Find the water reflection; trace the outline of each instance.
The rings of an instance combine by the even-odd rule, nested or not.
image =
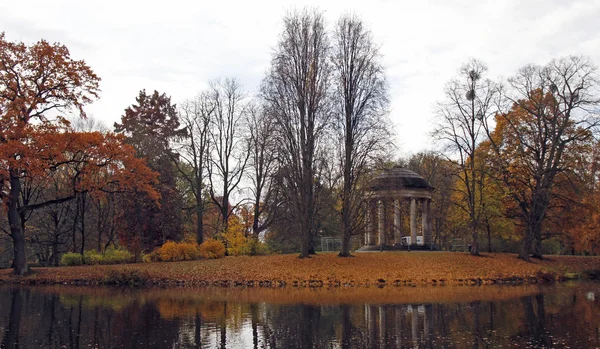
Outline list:
[[[589,283],[545,288],[512,288],[499,292],[497,288],[442,288],[430,294],[424,289],[359,290],[356,294],[304,291],[216,290],[181,289],[155,290],[55,287],[0,287],[0,348],[350,348],[480,348],[513,347],[554,347],[591,348],[600,346],[600,284]],[[360,301],[365,294],[378,302]],[[431,301],[431,297],[437,297],[438,302]]]

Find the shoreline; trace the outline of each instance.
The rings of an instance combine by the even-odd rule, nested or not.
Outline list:
[[[153,287],[211,287],[234,288],[324,288],[413,287],[454,285],[458,286],[503,285],[525,285],[560,282],[570,280],[600,280],[600,256],[549,256],[545,259],[528,263],[517,259],[515,254],[483,253],[481,257],[474,257],[466,253],[454,252],[375,252],[371,253],[356,253],[353,258],[339,258],[336,253],[322,253],[307,259],[298,259],[296,255],[283,255],[227,257],[222,259],[175,262],[135,263],[130,264],[32,268],[31,273],[22,277],[14,276],[11,269],[0,270],[0,284],[56,285],[60,284],[86,286],[113,285],[127,285]]]

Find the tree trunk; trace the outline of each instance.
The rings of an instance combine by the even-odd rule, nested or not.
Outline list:
[[[252,233],[255,239],[258,239],[258,237],[260,233],[259,227],[260,223],[259,218],[260,220],[260,197],[257,193],[257,195],[255,198],[254,206],[253,211],[253,218]],[[257,192],[259,192],[258,189]]]
[[[342,210],[343,232],[341,250],[338,257],[351,257],[350,250],[351,232],[351,219],[348,207],[344,207]]]
[[[197,220],[196,225],[196,240],[198,244],[202,244],[204,240],[203,237],[204,237],[203,226],[203,209],[201,201],[200,203],[197,203],[196,210],[196,216]]]
[[[301,229],[301,250],[299,258],[305,258],[309,257],[309,251],[311,243],[310,242],[311,236],[310,232],[308,228],[308,222],[305,222],[305,217],[302,218],[303,222],[302,221],[300,225]]]
[[[16,275],[24,275],[28,270],[26,258],[24,230],[18,208],[19,196],[21,189],[20,179],[16,170],[12,169],[10,171],[10,184],[11,186],[8,199],[8,218],[13,245],[14,258],[13,261],[13,273]]]
[[[492,252],[491,239],[491,228],[489,222],[489,220],[486,216],[486,228],[487,232],[488,248],[488,253],[490,253]]]
[[[532,243],[531,250],[532,258],[543,259],[542,243],[541,234],[541,225],[540,227],[536,227],[536,229],[534,232],[534,237]]]
[[[350,241],[352,233],[352,207],[353,203],[351,199],[352,187],[352,163],[351,163],[354,144],[352,134],[353,133],[351,120],[352,114],[352,110],[347,109],[345,117],[345,136],[344,161],[343,178],[344,176],[342,203],[342,215],[343,233],[341,250],[339,256],[342,257],[350,257]],[[348,107],[349,103],[346,104]]]
[[[80,228],[81,240],[81,244],[80,253],[83,257],[85,250],[85,228],[86,230],[85,224],[86,202],[86,195],[85,193],[81,193],[81,202],[80,200],[81,206],[80,214],[81,216],[81,224]]]
[[[313,187],[312,179],[313,179],[310,161],[303,160],[303,177],[301,180],[301,209],[300,207],[301,215],[301,220],[300,224],[302,237],[301,242],[301,251],[300,258],[305,258],[309,257],[311,251],[313,235],[312,237],[314,205],[313,194]]]
[[[477,230],[475,226],[473,226],[472,229],[472,244],[470,253],[475,256],[479,256],[479,238]]]
[[[548,205],[543,199],[539,199],[539,195],[534,195],[532,206],[527,217],[527,228],[525,237],[524,237],[522,250],[519,258],[530,261],[530,255],[534,257],[534,258],[543,259],[541,247],[541,241],[542,223],[545,217],[545,212]]]
[[[58,239],[57,237],[53,240],[52,245],[52,261],[54,266],[56,267],[59,265],[58,250]]]
[[[526,230],[526,234],[523,240],[522,248],[520,254],[519,253],[519,258],[524,260],[528,262],[530,262],[530,253],[532,241],[532,234],[529,228]]]

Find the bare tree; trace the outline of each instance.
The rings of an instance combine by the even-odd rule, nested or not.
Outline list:
[[[525,230],[520,258],[529,261],[531,255],[536,258],[543,258],[541,246],[543,225],[553,197],[553,189],[559,175],[571,172],[575,164],[569,155],[577,152],[577,146],[591,139],[599,121],[600,94],[596,67],[585,57],[569,57],[552,61],[546,66],[529,65],[521,69],[516,76],[508,80],[509,89],[506,96],[510,110],[497,116],[495,130],[491,133],[491,126],[486,125],[489,136],[498,176],[506,187],[508,197],[512,199],[518,207]]]
[[[191,195],[193,199],[193,209],[196,216],[196,240],[198,244],[202,243],[204,239],[203,223],[204,205],[205,198],[203,193],[204,185],[207,175],[206,171],[208,164],[208,155],[210,140],[210,129],[211,123],[214,113],[214,105],[211,101],[208,93],[203,93],[193,99],[185,101],[180,105],[180,119],[186,131],[186,136],[180,145],[178,151],[180,162],[175,162],[181,176],[190,188]]]
[[[316,10],[306,9],[288,14],[283,20],[284,28],[273,56],[271,66],[264,81],[262,94],[275,121],[280,144],[281,174],[285,176],[286,187],[290,190],[289,195],[301,237],[301,249],[300,258],[308,257],[310,252],[315,231],[315,221],[314,172],[316,150],[319,145],[319,140],[330,118],[329,85],[331,67],[329,59],[329,46],[323,14]]]
[[[218,208],[221,214],[223,230],[227,228],[229,218],[235,207],[230,202],[231,194],[237,189],[242,178],[250,155],[247,146],[245,131],[246,127],[245,122],[247,103],[241,84],[235,79],[214,80],[210,85],[208,95],[214,113],[209,130],[210,144],[210,155],[207,162],[208,166],[209,191],[212,201]],[[219,184],[220,190],[216,191]]]
[[[462,199],[454,203],[468,215],[472,240],[471,255],[479,255],[479,246],[478,231],[483,206],[481,186],[483,182],[484,171],[477,166],[476,155],[476,148],[486,137],[484,126],[487,122],[496,112],[495,104],[498,93],[496,86],[491,80],[482,78],[488,69],[484,64],[476,60],[472,60],[461,67],[458,78],[450,81],[445,88],[445,100],[438,104],[437,112],[440,118],[438,126],[433,133],[434,137],[444,142],[450,154],[449,158],[455,165],[458,171],[455,176],[459,182],[455,189]]]
[[[364,26],[362,21],[354,15],[347,15],[340,18],[335,28],[333,49],[334,81],[336,89],[335,97],[336,101],[337,128],[340,132],[341,144],[341,167],[343,172],[342,207],[342,217],[343,233],[340,257],[350,257],[350,239],[362,228],[361,224],[363,193],[359,187],[373,157],[384,150],[390,139],[389,124],[386,119],[388,102],[387,85],[378,49],[373,42],[371,34]]]
[[[249,161],[250,171],[248,171],[250,179],[252,183],[251,191],[253,196],[253,220],[252,231],[255,238],[271,224],[275,218],[276,209],[281,199],[278,186],[274,185],[274,176],[277,169],[277,138],[273,136],[275,129],[275,125],[262,106],[251,105],[248,111],[249,133],[249,140],[250,144],[249,149],[250,157]]]

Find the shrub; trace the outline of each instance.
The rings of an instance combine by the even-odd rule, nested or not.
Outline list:
[[[191,242],[185,242],[177,243],[172,241],[168,241],[155,251],[150,254],[150,260],[171,261],[176,261],[195,260],[200,258],[200,253],[198,249],[198,244]]]
[[[63,255],[61,259],[61,265],[68,266],[82,265],[82,258],[81,254],[77,253],[69,252]]]
[[[224,244],[220,241],[212,239],[208,239],[199,246],[199,251],[202,258],[210,259],[214,259],[221,258],[225,256],[225,248]]]
[[[89,250],[84,252],[83,259],[83,263],[85,264],[92,265],[100,264],[103,258],[102,254],[94,250]]]
[[[200,255],[197,244],[191,243],[186,242],[178,243],[172,241],[168,241],[155,251],[159,261],[180,261],[200,259]]]
[[[105,250],[104,254],[100,262],[102,264],[115,264],[130,263],[133,261],[134,257],[127,249],[120,247],[116,249],[112,247]]]
[[[195,260],[200,258],[200,253],[198,247],[199,247],[197,243],[179,243],[179,246],[182,252],[183,256],[183,260]]]
[[[176,261],[180,260],[180,252],[178,248],[176,243],[173,241],[168,241],[165,243],[159,248],[156,251],[161,261]]]

